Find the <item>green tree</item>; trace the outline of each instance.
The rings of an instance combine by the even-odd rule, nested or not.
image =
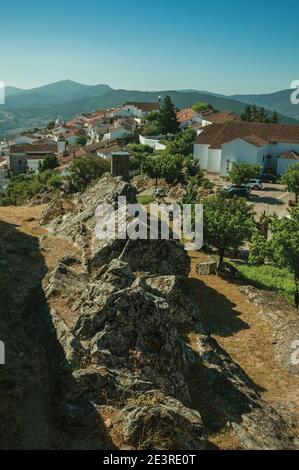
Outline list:
[[[87,186],[94,180],[99,178],[106,172],[110,171],[110,163],[104,159],[100,157],[90,156],[86,156],[86,157],[75,160],[71,162],[68,169],[70,173],[68,177],[70,184],[71,188],[76,191],[84,191]]]
[[[144,122],[141,127],[140,130],[141,135],[145,136],[146,137],[156,136],[160,134],[160,129],[158,121],[146,121],[148,122]]]
[[[165,97],[161,106],[159,115],[158,120],[159,126],[161,133],[166,135],[169,134],[176,134],[179,130],[179,124],[177,120],[176,112],[176,108],[171,99],[170,96],[165,96]]]
[[[143,163],[143,170],[146,175],[150,178],[155,179],[156,187],[158,183],[158,178],[161,177],[161,165],[160,167],[161,157],[159,156],[154,156],[147,158]]]
[[[182,199],[182,203],[185,204],[194,204],[197,202],[198,198],[198,183],[196,178],[192,177],[190,177],[188,181],[186,192]]]
[[[46,171],[47,170],[52,170],[58,167],[59,165],[59,161],[56,155],[52,154],[49,154],[39,165],[39,171],[42,172]]]
[[[170,154],[178,154],[184,156],[188,156],[193,155],[193,149],[196,136],[196,132],[192,129],[188,129],[188,130],[178,135],[176,139],[168,143],[166,151]]]
[[[55,121],[50,121],[47,126],[47,129],[53,129],[55,126]]]
[[[264,264],[265,260],[269,256],[269,252],[267,240],[261,233],[255,233],[252,238],[251,243],[249,255],[249,263],[255,265],[260,265]]]
[[[170,184],[177,182],[183,183],[185,179],[184,174],[184,158],[180,155],[176,155],[164,153],[160,155],[159,160],[160,175]]]
[[[18,205],[22,204],[26,201],[35,196],[50,190],[54,190],[60,188],[64,182],[64,178],[59,175],[56,170],[45,170],[44,172],[31,176],[23,174],[11,178],[9,183],[4,193],[0,195],[0,205]]]
[[[259,174],[260,174],[261,168],[259,164],[250,164],[234,162],[233,161],[231,169],[229,172],[229,178],[232,183],[237,185],[241,185],[249,183],[250,179],[253,179],[258,178]]]
[[[269,243],[270,247],[272,260],[275,265],[281,268],[287,268],[293,275],[296,289],[295,296],[295,304],[298,308],[299,286],[299,205],[294,210],[290,211],[290,218],[285,217],[281,219],[277,218],[272,218],[271,229],[271,239]]]
[[[241,115],[241,118],[243,121],[250,122],[252,121],[252,109],[250,105],[246,106],[244,111]]]
[[[217,195],[213,195],[202,200],[203,205],[204,229],[204,238],[206,243],[218,250],[220,267],[223,263],[225,252],[228,248],[232,248],[236,250],[246,241],[250,239],[255,228],[253,206],[248,205],[245,199],[241,198],[227,199]]]
[[[269,123],[269,119],[270,121],[268,114],[263,107],[259,108],[258,109],[256,115],[256,122],[265,123]]]
[[[76,143],[76,144],[84,147],[85,146],[87,142],[87,138],[86,136],[82,134],[83,135],[78,136]]]
[[[200,167],[199,162],[192,157],[189,157],[184,159],[183,166],[183,173],[185,181],[186,182],[190,182],[188,181],[192,179],[194,183],[196,181],[197,186],[200,186],[203,182],[204,178],[204,174]]]
[[[159,112],[155,111],[154,112],[150,112],[149,114],[144,117],[144,121],[147,122],[157,122],[159,118]]]
[[[130,151],[132,156],[130,159],[130,167],[138,170],[140,174],[141,171],[144,163],[148,156],[153,154],[153,150],[150,146],[146,145],[138,144],[130,144],[127,146]]]
[[[270,121],[273,124],[279,124],[279,117],[277,112],[276,109],[273,113],[271,118]]]
[[[290,166],[286,172],[281,178],[281,183],[285,185],[286,185],[287,190],[288,192],[292,192],[295,194],[295,198],[296,204],[298,203],[299,191],[299,163]]]
[[[264,109],[266,108],[260,107],[260,108],[255,105],[247,105],[243,113],[241,115],[241,119],[244,121],[250,122],[267,123],[278,123],[278,120],[279,121],[277,112],[275,110],[274,112],[271,117],[270,117],[268,112]]]
[[[204,102],[196,102],[192,107],[192,108],[195,112],[200,113],[204,111],[211,110],[216,111],[213,107],[213,106]]]

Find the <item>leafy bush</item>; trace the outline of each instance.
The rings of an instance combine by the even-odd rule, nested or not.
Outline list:
[[[266,259],[269,255],[269,249],[268,251],[267,241],[265,237],[259,233],[257,233],[252,237],[250,250],[249,255],[249,263],[253,265],[260,265],[264,264]]]
[[[24,174],[16,176],[12,178],[4,193],[0,195],[0,205],[4,206],[11,205],[19,205],[38,194],[45,192],[52,189],[56,189],[62,186],[64,179],[54,170],[47,170],[37,175],[31,176]]]
[[[204,238],[207,244],[217,249],[219,256],[219,265],[223,263],[225,252],[228,248],[236,249],[246,241],[251,239],[255,227],[253,206],[248,205],[244,198],[227,199],[217,195],[213,195],[202,200],[204,208],[203,216],[204,220]]]
[[[281,177],[280,183],[286,185],[288,192],[294,192],[295,196],[296,203],[298,202],[299,198],[299,163],[297,163],[289,167],[285,174]]]
[[[168,143],[167,146],[166,152],[169,154],[175,154],[187,157],[188,156],[192,156],[194,143],[196,137],[196,133],[197,132],[192,129],[190,129],[178,135],[178,137],[174,140]]]
[[[214,184],[214,183],[209,180],[205,178],[204,178],[201,185],[203,189],[209,190],[213,189],[215,185]]]
[[[141,135],[148,137],[155,136],[160,134],[160,130],[159,125],[157,122],[153,121],[146,121],[148,122],[144,122],[141,127],[140,130]]]
[[[253,179],[258,178],[259,174],[260,174],[261,168],[259,164],[250,164],[233,162],[232,167],[229,173],[229,177],[230,181],[234,184],[240,185],[249,183],[250,179]]]
[[[259,288],[280,293],[283,297],[291,303],[293,302],[295,291],[295,286],[292,274],[285,268],[280,268],[269,265],[254,266],[252,265],[241,265],[232,263],[238,270],[244,280],[249,283]]]
[[[153,149],[147,145],[137,144],[130,144],[126,147],[128,147],[131,153],[131,157],[129,161],[129,163],[130,169],[139,171],[139,173],[141,172],[143,165],[149,155],[153,154]]]
[[[213,106],[204,102],[196,102],[192,107],[192,108],[195,112],[200,113],[204,111],[210,110],[216,112],[216,111],[213,107]]]
[[[69,166],[69,174],[68,178],[70,185],[71,190],[76,191],[84,191],[87,186],[94,180],[99,178],[106,172],[110,171],[110,163],[106,160],[100,157],[88,156],[83,158],[72,161]]]
[[[139,204],[146,205],[150,204],[155,201],[155,196],[153,195],[141,195],[137,197],[137,201]]]
[[[46,157],[39,165],[39,171],[42,172],[46,171],[47,170],[52,170],[58,167],[59,166],[59,162],[57,156],[53,154],[51,154],[47,156]]]

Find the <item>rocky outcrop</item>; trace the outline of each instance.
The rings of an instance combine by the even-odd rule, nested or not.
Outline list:
[[[196,269],[198,274],[201,275],[215,275],[217,271],[217,262],[212,260],[205,262],[203,262],[197,265]]]
[[[189,259],[182,246],[177,241],[157,240],[95,240],[94,233],[97,222],[95,212],[99,203],[112,204],[118,210],[116,202],[119,195],[126,195],[129,202],[135,202],[135,193],[132,187],[120,179],[106,175],[80,195],[75,195],[70,203],[71,210],[59,214],[52,219],[49,210],[44,217],[52,233],[71,240],[85,250],[83,260],[63,259],[43,280],[43,289],[30,298],[30,305],[27,309],[28,320],[41,337],[48,350],[57,423],[70,432],[97,427],[97,416],[109,414],[109,434],[121,435],[121,443],[114,441],[114,445],[128,448],[167,449],[203,449],[207,447],[208,435],[211,429],[215,432],[227,425],[234,429],[244,448],[270,449],[295,448],[297,444],[292,431],[284,420],[261,398],[257,388],[244,373],[205,331],[202,324],[200,310],[193,300],[188,290],[187,277],[190,268]],[[190,347],[186,333],[192,331],[196,338],[196,349]]]
[[[115,424],[120,424],[125,442],[136,448],[141,448],[173,450],[179,449],[184,450],[196,450],[205,449],[206,445],[202,421],[199,412],[184,407],[181,402],[170,397],[164,397],[157,403],[150,403],[153,393],[144,396],[144,402],[139,405],[127,405],[122,411]]]

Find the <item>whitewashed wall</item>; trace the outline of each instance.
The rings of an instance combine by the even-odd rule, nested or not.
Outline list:
[[[207,167],[207,171],[213,173],[218,173],[220,172],[221,164],[221,156],[222,152],[221,149],[209,149],[208,154],[208,160]]]
[[[128,136],[132,134],[131,133],[125,129],[120,127],[114,130],[109,132],[109,133],[104,135],[103,140],[110,140],[119,138],[123,138]]]
[[[14,141],[14,142],[16,145],[27,144],[31,144],[33,143],[35,139],[27,136],[18,136]]]
[[[167,147],[163,144],[161,144],[159,140],[147,138],[141,135],[139,135],[139,142],[143,145],[147,145],[156,150],[165,150],[166,148]]]
[[[194,159],[196,159],[199,163],[201,169],[206,170],[207,170],[208,164],[208,153],[209,149],[207,148],[210,146],[203,144],[194,144],[194,154],[193,152]]]
[[[39,169],[39,163],[44,161],[41,159],[37,160],[37,159],[32,160],[28,159],[27,162],[28,169],[30,173],[32,172],[37,174]]]
[[[220,173],[222,175],[227,175],[228,159],[230,162],[230,167],[233,162],[243,163],[254,164],[260,163],[263,167],[263,156],[268,154],[267,146],[259,148],[241,139],[237,139],[222,146],[221,166]]]
[[[284,174],[288,169],[291,166],[297,163],[299,163],[299,160],[289,159],[282,158],[278,158],[277,165],[277,174],[280,176]]]

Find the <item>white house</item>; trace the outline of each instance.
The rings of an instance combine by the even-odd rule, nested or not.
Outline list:
[[[124,117],[128,116],[132,116],[136,118],[141,119],[152,112],[158,112],[160,108],[160,103],[138,102],[128,102],[122,106],[117,112],[118,116]]]
[[[193,124],[198,124],[202,125],[202,118],[200,114],[196,112],[191,108],[185,108],[177,112],[177,121],[178,121],[180,125],[180,129],[184,129],[192,125]]]
[[[67,125],[60,125],[52,129],[51,133],[53,137],[53,139],[57,139],[60,135],[68,131],[69,131],[69,129]]]
[[[124,119],[120,119],[113,124],[109,129],[108,133],[104,134],[103,140],[110,140],[121,139],[129,136],[134,134],[136,127],[136,123],[134,119],[130,118],[122,118]]]
[[[109,123],[105,122],[102,120],[92,124],[88,124],[85,130],[86,134],[89,138],[91,142],[93,142],[98,141],[99,135],[107,133],[109,129]]]
[[[278,159],[277,164],[277,174],[280,175],[284,174],[289,167],[295,163],[299,163],[299,153],[295,151],[289,151],[282,153]]]
[[[39,171],[39,167],[45,158],[45,156],[41,156],[28,155],[27,158],[27,169],[28,173],[33,174],[37,174]]]
[[[222,124],[218,123],[207,126],[196,139],[194,146],[194,158],[198,160],[202,169],[212,173],[216,173],[222,175],[227,175],[233,162],[256,164],[260,164],[265,171],[270,171],[282,174],[291,165],[297,160],[293,158],[285,158],[285,152],[290,152],[294,155],[299,152],[299,126],[288,125],[266,124],[242,122],[227,122]],[[286,161],[281,163],[281,159]]]
[[[7,142],[5,141],[1,141],[0,144],[0,156],[6,154],[9,148],[9,146]]]
[[[8,170],[7,159],[5,157],[1,157],[0,155],[0,180],[4,180],[4,179],[8,178]]]
[[[120,140],[103,140],[103,141],[89,145],[87,145],[84,149],[87,154],[90,154],[98,156],[103,158],[109,161],[112,159],[112,154],[116,152],[116,153],[119,152],[123,153],[123,151],[126,155],[130,152],[127,152],[124,148]]]
[[[52,154],[58,154],[58,149],[57,144],[25,144],[23,145],[14,145],[10,147],[9,153],[7,157],[6,157],[9,169],[12,175],[23,173],[31,169],[34,173],[38,167],[38,162],[43,160],[47,155]]]
[[[35,136],[23,135],[19,135],[21,136],[16,137],[13,142],[14,145],[33,144],[37,139],[37,137]]]
[[[57,142],[59,141],[61,137],[66,141],[68,145],[74,145],[76,144],[79,137],[81,133],[83,132],[77,129],[67,129],[67,130],[68,131],[62,132],[59,134],[53,133],[53,140]]]

